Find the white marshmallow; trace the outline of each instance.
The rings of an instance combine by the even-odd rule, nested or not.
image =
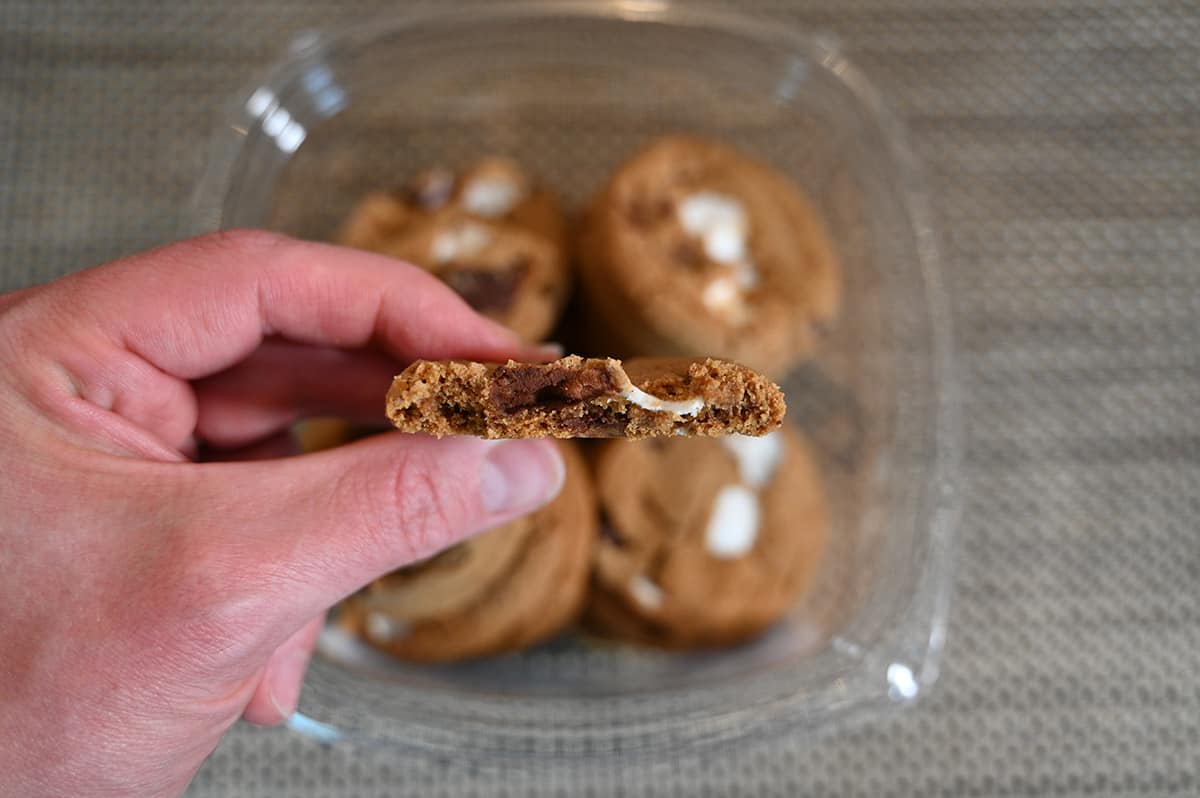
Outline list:
[[[701,292],[701,301],[710,312],[736,327],[746,324],[750,317],[750,311],[735,274],[726,274],[712,279]]]
[[[731,267],[733,273],[716,278],[705,287],[701,300],[713,312],[726,317],[736,324],[744,323],[749,315],[741,296],[742,292],[755,288],[759,282],[759,276],[748,251],[749,224],[743,206],[735,197],[715,192],[697,192],[678,204],[677,213],[680,224],[688,234],[701,238],[705,254],[712,261]]]
[[[737,460],[740,477],[745,484],[753,488],[760,488],[768,484],[776,471],[784,453],[784,443],[780,433],[773,432],[760,437],[748,436],[735,434],[722,437],[718,439]]]
[[[464,187],[462,198],[464,207],[471,213],[490,218],[500,217],[510,212],[522,199],[524,192],[518,183],[503,177],[476,177]]]
[[[705,253],[710,260],[727,265],[740,266],[748,261],[747,247],[748,223],[742,204],[734,197],[714,192],[699,192],[688,197],[678,205],[677,213],[681,226],[691,235],[701,238]]]
[[[493,242],[492,233],[483,225],[471,223],[463,223],[441,232],[432,240],[431,255],[434,262],[439,265],[478,254]]]
[[[368,637],[379,642],[390,642],[403,637],[407,630],[406,624],[396,620],[387,615],[380,612],[373,611],[368,613],[366,617],[366,630]]]
[[[629,584],[630,593],[637,602],[648,609],[659,609],[662,605],[664,597],[661,588],[644,575],[638,574],[633,577]]]
[[[733,277],[725,275],[713,279],[705,286],[701,298],[706,307],[716,312],[728,312],[740,299],[740,291],[736,281]]]
[[[752,550],[757,537],[760,519],[759,503],[753,491],[742,485],[725,485],[717,494],[706,530],[706,547],[711,555],[720,559],[734,559],[743,556]]]
[[[719,227],[727,228],[744,238],[748,227],[745,212],[740,202],[734,197],[716,192],[700,191],[687,197],[677,205],[677,216],[684,230],[692,235],[703,238],[712,230]]]
[[[742,261],[746,256],[746,242],[744,230],[728,223],[722,223],[709,228],[703,235],[704,251],[709,258],[717,262],[725,264],[736,264]]]
[[[697,397],[681,400],[664,400],[647,393],[636,386],[631,384],[620,391],[620,395],[629,402],[645,409],[657,412],[668,412],[683,416],[691,416],[702,410],[705,404],[704,399]]]

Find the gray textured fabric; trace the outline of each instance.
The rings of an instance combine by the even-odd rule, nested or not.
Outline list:
[[[765,13],[834,32],[908,120],[914,143],[925,161],[943,234],[962,358],[969,373],[967,491],[957,589],[942,680],[931,696],[901,715],[810,742],[770,739],[706,759],[545,781],[526,771],[475,773],[451,764],[316,746],[286,732],[236,727],[191,787],[193,796],[576,795],[1196,795],[1200,790],[1200,396],[1200,12],[1184,3],[1132,4],[1068,0],[1048,4],[929,1],[756,2]],[[0,5],[0,286],[9,289],[169,240],[188,230],[184,209],[220,104],[296,32],[388,6],[384,3],[114,3],[10,1]]]

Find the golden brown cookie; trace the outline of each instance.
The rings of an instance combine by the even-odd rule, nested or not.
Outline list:
[[[675,648],[728,645],[747,639],[783,616],[812,582],[827,539],[827,507],[817,467],[801,436],[788,425],[761,438],[677,439],[607,443],[596,459],[596,488],[603,514],[602,530],[595,549],[591,589],[584,619],[591,628],[618,638]]]
[[[314,452],[336,447],[353,440],[354,430],[352,422],[332,417],[317,417],[302,420],[293,426],[293,435],[302,452]]]
[[[338,241],[345,245],[385,254],[421,266],[443,280],[478,311],[506,325],[527,341],[541,340],[554,325],[567,298],[570,283],[567,267],[567,231],[565,219],[554,196],[536,183],[513,161],[501,158],[485,158],[460,175],[440,167],[419,174],[397,193],[378,192],[365,197],[348,217]]]
[[[387,397],[387,417],[402,431],[437,435],[462,434],[493,438],[542,437],[621,437],[638,438],[668,435],[719,435],[733,433],[759,436],[781,425],[786,408],[781,390],[768,379],[739,364],[713,360],[643,358],[624,362],[608,358],[583,358],[572,355],[550,363],[489,364],[463,361],[417,361],[395,378]]]
[[[796,185],[777,171],[720,144],[702,139],[672,136],[656,140],[619,168],[590,205],[579,239],[580,276],[595,348],[624,355],[708,355],[739,361],[773,376],[780,376],[813,349],[815,330],[836,318],[840,300],[840,272],[833,248],[818,214]]]
[[[338,622],[375,647],[406,660],[434,662],[468,658],[516,650],[551,636],[577,617],[586,589],[591,547],[596,535],[595,500],[587,469],[573,443],[559,443],[566,466],[566,478],[560,495],[542,510],[472,538],[424,562],[397,571],[374,582],[341,605]]]

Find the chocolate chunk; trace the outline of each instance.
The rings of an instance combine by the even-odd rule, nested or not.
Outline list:
[[[562,426],[572,437],[587,438],[595,438],[618,437],[623,434],[626,426],[623,420],[615,420],[606,416],[603,412],[593,411],[586,412],[583,416],[567,416],[562,419]]]
[[[512,413],[522,408],[537,405],[542,407],[572,404],[615,392],[616,387],[612,377],[604,367],[591,365],[575,368],[552,364],[516,364],[496,367],[490,391],[490,401],[501,413]]]
[[[705,263],[705,255],[696,241],[686,238],[679,241],[672,251],[672,256],[676,262],[691,269],[700,269]]]
[[[618,532],[606,514],[602,513],[599,528],[600,536],[608,542],[623,549],[627,543],[626,539]]]
[[[454,173],[443,167],[435,167],[415,176],[404,188],[401,193],[402,198],[409,204],[428,211],[436,210],[447,204],[453,196],[457,181]]]
[[[441,272],[440,277],[474,309],[480,312],[503,312],[508,310],[512,304],[519,286],[528,271],[528,263],[520,262],[513,268],[505,270],[489,270],[467,267],[452,267]]]
[[[653,199],[639,195],[633,199],[628,208],[628,218],[634,226],[644,229],[663,221],[663,219],[671,214],[672,208],[670,201],[662,198]]]

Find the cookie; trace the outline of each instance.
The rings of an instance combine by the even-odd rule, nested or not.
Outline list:
[[[560,443],[567,472],[560,496],[538,512],[473,537],[424,562],[404,568],[377,580],[341,605],[337,622],[382,651],[409,661],[442,662],[517,650],[549,637],[577,618],[586,590],[591,548],[596,535],[595,500],[586,466],[572,443]]]
[[[572,355],[550,363],[521,363],[491,364],[461,361],[417,361],[395,378],[387,396],[387,416],[399,430],[437,435],[461,434],[492,438],[560,437],[619,437],[640,438],[669,435],[763,434],[781,425],[786,407],[781,389],[766,378],[739,364],[709,359],[702,360],[641,358],[623,362],[609,358],[584,358]]]
[[[840,271],[833,246],[816,211],[794,183],[773,169],[718,143],[690,137],[666,137],[655,141],[619,168],[589,206],[579,239],[580,277],[594,349],[625,355],[713,356],[739,361],[772,376],[781,376],[813,350],[817,330],[835,320],[840,302]]]
[[[515,162],[501,158],[485,158],[460,175],[441,167],[422,172],[397,192],[379,192],[366,196],[350,214],[338,239],[341,244],[388,255],[418,265],[439,277],[477,311],[500,322],[528,341],[541,340],[555,324],[566,300],[570,283],[567,265],[567,229],[564,215],[553,195],[530,178]]]
[[[331,417],[316,417],[302,420],[293,426],[292,433],[297,444],[302,452],[315,452],[336,447],[353,440],[354,430],[353,426],[349,421]]]
[[[592,581],[584,617],[588,626],[612,637],[671,648],[718,646],[741,642],[759,633],[786,614],[812,582],[825,547],[828,523],[826,502],[817,466],[801,436],[789,425],[767,436],[607,442],[597,456],[595,478],[603,519],[593,558]]]

